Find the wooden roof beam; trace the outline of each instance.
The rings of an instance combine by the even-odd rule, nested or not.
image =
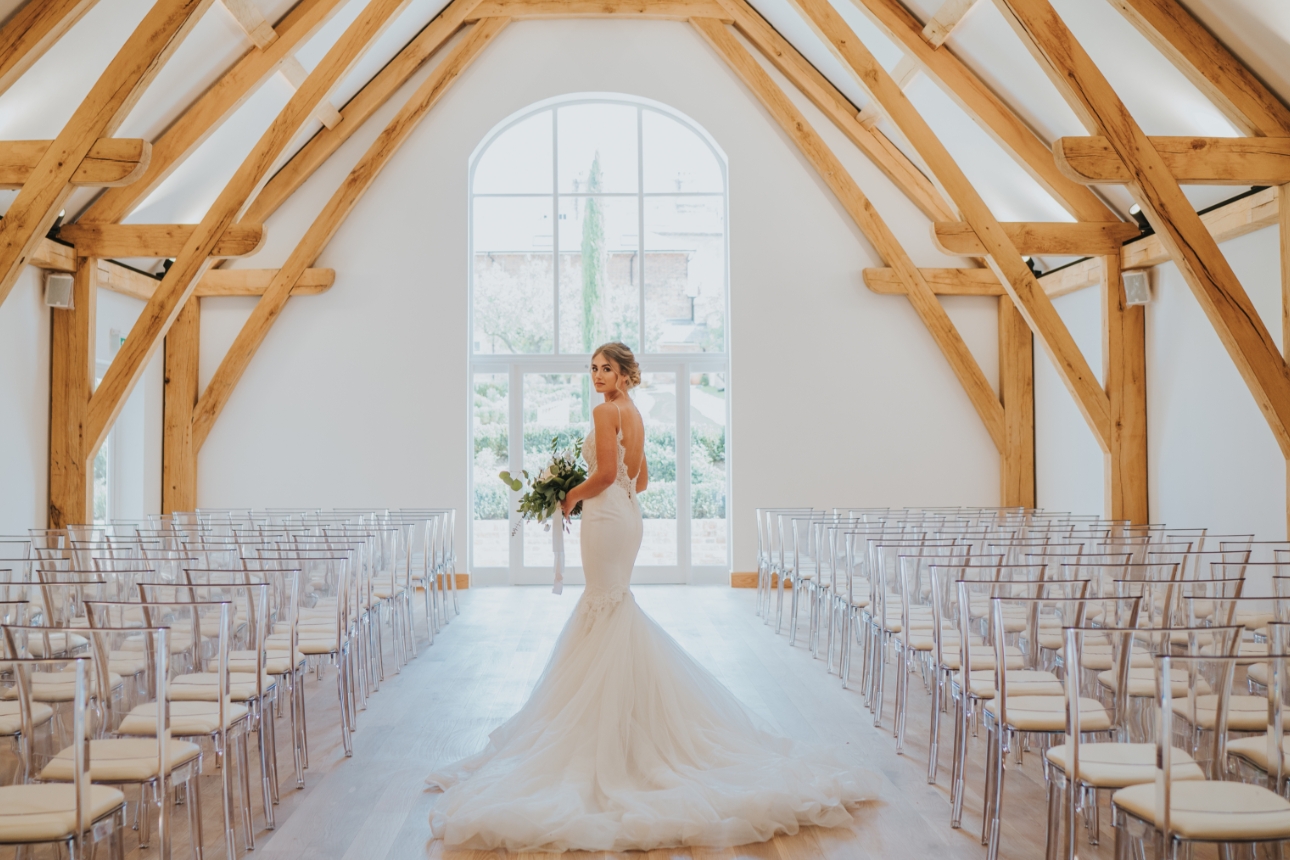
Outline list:
[[[951,34],[968,14],[977,4],[978,0],[942,0],[941,5],[924,27],[922,31],[922,36],[932,47],[937,48],[941,47]]]
[[[1006,293],[994,272],[987,268],[976,269],[962,268],[922,268],[919,273],[935,295],[984,296],[1002,296]],[[897,270],[892,268],[865,268],[862,272],[863,281],[869,290],[878,294],[903,295],[907,292],[904,281]]]
[[[998,397],[946,312],[907,253],[854,180],[796,107],[762,67],[720,20],[693,18],[691,23],[745,83],[812,165],[880,256],[899,273],[906,288],[908,298],[952,368],[998,449],[1003,453],[1007,445],[1004,409]]]
[[[16,11],[0,32],[0,94],[2,94],[95,4],[98,0],[29,0],[26,4]]]
[[[1290,109],[1177,0],[1109,0],[1140,32],[1209,98],[1237,128],[1247,135],[1279,137],[1290,136]]]
[[[472,21],[487,17],[508,17],[514,19],[589,17],[627,17],[682,21],[697,15],[727,17],[718,3],[713,0],[482,0],[468,20]]]
[[[1072,256],[1118,254],[1123,243],[1140,235],[1140,230],[1135,223],[1115,222],[1048,223],[1044,222],[1001,222],[1000,226],[1021,255],[1039,255]],[[987,253],[985,246],[969,224],[962,222],[937,222],[932,225],[932,240],[938,249],[951,256],[982,256]]]
[[[754,9],[744,0],[722,0],[722,4],[738,30],[850,140],[931,220],[955,220],[958,213],[925,174],[879,130],[867,128],[859,121],[857,108],[813,66]]]
[[[1290,369],[1215,240],[1170,173],[1164,161],[1111,86],[1047,0],[995,0],[997,4],[1091,133],[1106,137],[1133,175],[1128,187],[1202,307],[1252,393],[1284,454],[1290,459]]]
[[[72,189],[71,179],[98,139],[112,136],[149,83],[191,29],[212,0],[157,0],[127,39],[53,142],[47,147],[0,222],[0,305],[6,299],[23,267],[51,227]]]
[[[106,436],[128,396],[211,260],[210,254],[216,243],[240,214],[254,190],[262,184],[273,164],[308,121],[315,107],[349,70],[409,0],[370,0],[352,22],[252,148],[184,246],[132,328],[94,394],[88,413],[88,431],[97,448]]]
[[[1039,340],[1103,449],[1107,450],[1111,434],[1108,397],[1064,323],[1012,241],[929,125],[828,0],[792,0],[793,4],[861,84],[877,99],[892,121],[920,155],[978,237],[999,280]]]
[[[57,237],[74,245],[78,256],[93,257],[120,257],[171,258],[179,255],[198,225],[182,224],[78,225],[63,227]],[[263,245],[266,235],[263,225],[237,224],[226,230],[213,247],[210,256],[224,258],[254,255]]]
[[[1256,137],[1248,138],[1176,137],[1150,136],[1150,144],[1160,155],[1170,172],[1180,184],[1245,185],[1279,185],[1290,181],[1290,138]],[[1087,184],[1126,184],[1132,180],[1131,172],[1120,159],[1110,142],[1105,137],[1065,137],[1053,142],[1053,155],[1061,172],[1075,181]]]
[[[137,180],[147,168],[151,157],[151,145],[145,140],[124,138],[101,138],[92,144],[86,157],[77,165],[68,184],[78,187],[87,186],[112,187],[127,185]],[[25,184],[53,142],[49,140],[24,140],[20,141],[0,141],[0,188],[19,189]]]
[[[925,26],[898,0],[851,0],[919,62],[926,73],[934,80],[1061,205],[1075,218],[1082,221],[1115,221],[1121,219],[1093,191],[1061,174],[1054,164],[1049,144],[1041,138],[948,47],[933,47],[923,36]]]
[[[461,27],[480,0],[454,0],[424,28],[352,98],[340,110],[342,121],[333,128],[323,128],[294,154],[265,184],[242,217],[252,223],[265,223],[272,214],[288,198],[377,110]]]
[[[280,314],[300,277],[322,252],[368,188],[421,121],[460,76],[508,23],[506,18],[486,18],[472,26],[462,39],[417,89],[364,154],[313,222],[284,265],[275,275],[197,402],[193,418],[193,448],[199,450],[257,350]]]
[[[275,73],[282,60],[315,33],[339,7],[344,0],[301,0],[275,24],[276,39],[264,48],[254,47],[242,56],[219,80],[192,103],[152,144],[152,158],[141,179],[128,187],[110,189],[99,196],[79,217],[78,223],[116,223],[121,221],[141,202],[254,92]]]

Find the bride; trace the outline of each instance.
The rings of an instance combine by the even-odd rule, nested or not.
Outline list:
[[[852,819],[845,806],[875,796],[873,775],[837,763],[836,751],[813,748],[776,735],[637,606],[628,587],[642,538],[642,519],[637,496],[649,484],[643,419],[626,393],[641,381],[638,366],[628,346],[610,342],[593,354],[591,374],[596,392],[604,394],[583,447],[590,476],[563,500],[566,515],[582,500],[581,555],[587,585],[526,705],[491,734],[487,748],[430,776],[426,782],[445,789],[429,817],[434,836],[449,845],[475,849],[623,851],[685,846],[731,847],[797,831],[800,825],[836,826]]]

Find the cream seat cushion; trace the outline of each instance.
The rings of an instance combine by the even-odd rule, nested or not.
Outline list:
[[[53,655],[59,655],[82,648],[88,645],[88,638],[75,633],[59,632],[51,632],[47,634],[51,654],[47,655],[45,651],[45,645],[46,633],[33,633],[28,637],[27,646],[28,653],[35,658],[41,658]]]
[[[1154,697],[1156,693],[1156,671],[1154,667],[1133,667],[1129,671],[1129,697]],[[1185,697],[1189,691],[1190,681],[1188,671],[1184,668],[1173,667],[1170,672],[1173,697]],[[1113,691],[1117,690],[1118,680],[1112,670],[1100,672],[1097,679],[1102,686]],[[1208,693],[1211,689],[1203,678],[1197,678],[1197,692]]]
[[[210,735],[219,730],[218,702],[177,701],[170,704],[171,735],[178,737],[190,737]],[[151,738],[155,733],[157,715],[155,703],[146,703],[133,708],[117,729],[117,734]],[[229,727],[249,714],[247,706],[231,702],[225,702],[225,728]]]
[[[1185,839],[1213,841],[1290,838],[1290,802],[1261,786],[1227,781],[1189,781],[1173,784],[1171,791],[1171,824],[1175,833]],[[1154,783],[1136,785],[1121,789],[1111,797],[1115,805],[1141,819],[1155,823],[1156,787]]]
[[[1010,698],[1037,696],[1063,696],[1065,691],[1060,680],[1051,672],[1035,670],[1012,669],[1007,671],[1007,682]],[[972,670],[970,681],[970,693],[983,699],[992,699],[995,695],[995,672],[991,670]]]
[[[1067,705],[1065,696],[1048,696],[1008,696],[1006,704],[1008,722],[1012,728],[1022,731],[1054,732],[1065,730]],[[1102,731],[1110,728],[1110,718],[1103,705],[1094,699],[1080,697],[1081,729],[1086,732]],[[998,717],[998,699],[992,699],[986,705],[987,712]]]
[[[289,658],[285,647],[279,650],[269,647],[266,652],[263,667],[264,672],[268,675],[282,675],[290,672],[292,664]],[[229,652],[229,668],[232,673],[254,674],[257,660],[254,650],[241,650]],[[297,650],[297,665],[305,656]]]
[[[204,672],[179,675],[171,680],[167,689],[167,697],[172,701],[216,701],[219,693],[219,680],[218,673]],[[234,702],[243,702],[255,697],[257,693],[254,673],[230,672],[229,695]],[[267,692],[274,686],[275,680],[266,673],[261,678],[262,689]]]
[[[12,701],[0,701],[0,736],[12,736],[18,734],[21,730],[21,721],[20,702]],[[32,719],[36,725],[43,725],[53,717],[53,709],[47,705],[37,702],[32,702]]]
[[[1138,743],[1084,742],[1079,745],[1079,780],[1099,788],[1117,788],[1146,783],[1153,784],[1159,772],[1156,766],[1157,747],[1155,743]],[[1181,749],[1172,748],[1172,775],[1174,780],[1204,780],[1204,773],[1191,756]],[[1063,771],[1069,773],[1068,757],[1069,745],[1064,743],[1051,747],[1046,753],[1048,760]]]
[[[1227,741],[1227,754],[1246,760],[1265,772],[1268,772],[1268,739],[1265,733]],[[1282,743],[1283,763],[1290,763],[1290,736],[1283,736]]]
[[[156,778],[158,774],[157,740],[136,737],[90,740],[90,767],[91,779],[96,782],[141,782]],[[57,754],[40,773],[41,780],[67,782],[74,779],[74,747],[68,747]],[[198,758],[201,754],[200,746],[188,741],[171,739],[167,748],[169,763],[172,770]]]
[[[124,677],[132,677],[142,673],[146,670],[147,658],[141,652],[121,651],[110,651],[109,656],[109,670]]]
[[[338,641],[334,631],[326,636],[301,636],[298,646],[299,652],[304,655],[310,655],[329,654],[338,650]]]
[[[996,668],[995,653],[992,645],[969,645],[969,661],[973,672],[980,670],[992,671]],[[961,668],[960,664],[961,658],[959,640],[956,639],[950,642],[943,641],[943,664],[948,669],[957,671]],[[1024,665],[1024,657],[1019,648],[1012,646],[1005,646],[1005,666],[1010,669],[1021,669]]]
[[[64,783],[19,785],[0,787],[0,842],[38,842],[62,840],[73,834],[76,826],[76,793],[73,785]],[[107,815],[123,805],[126,799],[120,790],[108,786],[92,785],[89,789],[88,818],[92,821]]]
[[[69,702],[75,699],[75,672],[72,668],[54,672],[32,672],[32,698],[38,702]],[[123,678],[118,674],[109,671],[109,684],[114,691],[123,687]],[[87,690],[92,696],[97,694],[97,675],[91,672],[88,676]],[[11,700],[17,698],[17,687],[9,687],[4,690],[0,698]]]
[[[1268,700],[1262,696],[1231,695],[1229,699],[1228,718],[1228,730],[1233,731],[1263,731],[1267,728]],[[1186,699],[1175,699],[1173,703],[1174,713],[1194,724],[1206,729],[1212,729],[1215,724],[1217,696],[1213,694],[1196,696],[1196,716],[1190,715],[1188,708],[1189,704]]]

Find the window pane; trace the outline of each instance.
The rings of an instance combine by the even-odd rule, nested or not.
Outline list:
[[[511,493],[497,476],[499,472],[508,469],[509,375],[505,373],[476,373],[473,378],[474,521],[473,526],[473,564],[477,567],[506,567],[509,563],[509,514],[514,505]]]
[[[474,327],[473,348],[476,353],[551,353],[554,347],[554,292],[552,212],[550,198],[485,198],[473,200],[473,293]]]
[[[634,106],[617,104],[594,103],[559,107],[557,119],[559,187],[560,193],[632,193],[638,190],[638,161],[637,110]]]
[[[477,194],[492,193],[551,193],[553,180],[552,135],[552,111],[547,110],[522,120],[501,133],[492,141],[476,163],[473,180],[473,192]]]
[[[571,447],[583,439],[590,427],[590,410],[596,396],[588,373],[566,374],[547,374],[529,373],[524,375],[523,425],[524,429],[524,468],[532,475],[540,473],[550,462],[552,438],[558,439],[560,449]],[[526,521],[524,528],[524,565],[531,567],[549,567],[553,565],[551,534],[541,525]],[[575,520],[574,532],[565,535],[565,551],[566,567],[580,567],[579,534]]]
[[[724,179],[720,162],[706,141],[695,132],[671,117],[646,109],[642,118],[644,191],[648,193],[703,192],[724,192]]]
[[[691,562],[695,565],[728,565],[726,506],[726,388],[724,373],[697,373],[690,376],[691,493],[692,505],[691,540]]]
[[[643,566],[677,564],[676,421],[676,373],[642,373],[642,383],[631,394],[644,420],[646,432],[646,453],[649,469],[649,487],[639,498],[644,520],[644,538],[636,564]]]
[[[725,350],[725,281],[726,263],[723,196],[708,197],[649,197],[645,199],[645,247],[644,274],[647,352],[721,352]]]
[[[634,349],[639,347],[639,294],[638,198],[560,197],[560,348],[563,353],[587,353],[606,341],[622,341]]]

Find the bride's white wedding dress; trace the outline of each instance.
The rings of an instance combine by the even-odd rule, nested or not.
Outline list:
[[[487,748],[430,776],[426,782],[445,788],[429,817],[434,836],[451,845],[475,849],[544,850],[622,850],[685,846],[726,847],[765,840],[778,833],[794,833],[803,824],[834,826],[851,820],[846,805],[876,796],[876,777],[838,762],[836,751],[804,745],[773,734],[743,704],[638,607],[628,587],[644,529],[633,481],[627,474],[620,431],[616,482],[582,504],[581,551],[587,586],[527,704],[491,734]],[[595,469],[594,428],[582,448],[591,471]]]

